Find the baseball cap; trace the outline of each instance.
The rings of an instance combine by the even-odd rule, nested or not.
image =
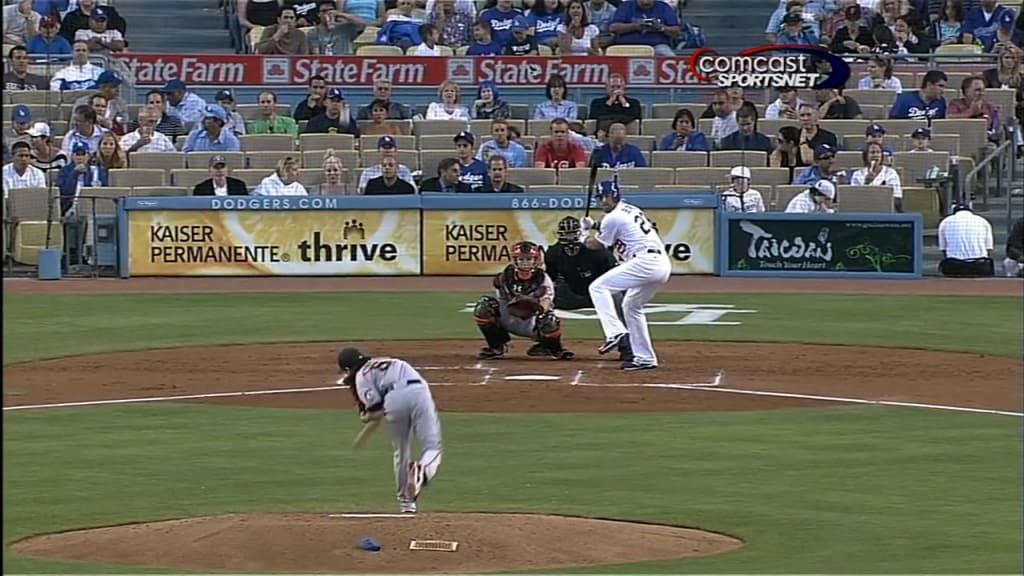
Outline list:
[[[115,72],[110,70],[106,70],[100,74],[97,80],[97,85],[111,84],[116,86],[122,84],[123,82],[122,78]]]
[[[98,21],[106,21],[108,17],[108,11],[104,8],[100,6],[96,6],[92,11],[90,15],[91,19]]]
[[[865,131],[865,135],[871,136],[876,135],[884,135],[886,132],[885,128],[880,124],[876,122],[874,122],[867,126]]]
[[[12,109],[12,122],[19,124],[23,124],[31,122],[32,116],[30,108],[23,104],[19,104]]]
[[[737,166],[731,169],[730,178],[738,178],[751,179],[751,173],[748,167],[742,166]]]
[[[327,98],[331,100],[345,100],[343,92],[340,88],[331,88],[327,94]]]
[[[78,141],[73,144],[72,149],[72,153],[75,154],[86,153],[90,153],[90,149],[87,143],[82,141]]]
[[[167,82],[161,91],[165,93],[175,92],[181,90],[183,91],[187,89],[187,85],[183,81],[179,79],[172,79]]]
[[[783,22],[785,24],[790,24],[803,23],[803,17],[799,15],[795,14],[788,14],[784,17]]]
[[[49,125],[44,122],[36,122],[27,132],[29,135],[35,137],[44,136],[48,137],[51,136],[51,131]]]
[[[40,27],[49,27],[51,26],[56,27],[60,27],[60,21],[59,17],[53,16],[43,16],[40,21]]]
[[[923,127],[914,130],[911,137],[915,139],[920,138],[931,138],[931,133],[930,129]]]
[[[512,28],[513,31],[525,31],[529,29],[529,23],[527,19],[522,15],[518,15],[513,19]]]
[[[1010,10],[1004,10],[999,18],[998,22],[1000,27],[1004,29],[1012,29],[1014,24],[1014,13]]]
[[[223,107],[217,104],[207,105],[204,115],[204,118],[215,118],[223,122],[227,122],[227,114]]]
[[[219,165],[226,165],[226,158],[222,155],[215,155],[210,157],[208,165],[212,167]]]
[[[827,180],[819,180],[811,186],[810,190],[831,199],[835,198],[836,191],[833,183]]]
[[[397,148],[397,144],[395,139],[391,136],[386,135],[378,139],[377,146],[379,148]]]
[[[814,157],[816,160],[828,157],[834,157],[836,152],[835,148],[830,145],[826,144],[821,144],[816,147],[814,153]]]
[[[228,89],[222,89],[215,94],[215,101],[219,101],[228,100],[234,103],[234,97],[232,91]]]
[[[470,132],[465,130],[460,132],[454,137],[453,142],[457,143],[461,140],[465,141],[472,145],[475,144],[475,139],[474,135]]]

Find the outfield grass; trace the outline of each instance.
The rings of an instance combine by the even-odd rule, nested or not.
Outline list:
[[[611,517],[698,526],[741,536],[748,544],[735,553],[690,560],[579,570],[583,572],[901,572],[1018,572],[1021,568],[1021,419],[903,409],[862,407],[767,412],[585,415],[445,414],[446,453],[441,475],[424,497],[424,509],[550,512]],[[314,511],[394,507],[390,454],[385,435],[374,436],[368,449],[354,454],[347,446],[358,426],[353,417],[335,412],[203,406],[142,405],[4,414],[4,542],[37,533],[87,526],[239,511]],[[477,334],[468,314],[456,312],[475,295],[307,294],[216,296],[7,296],[4,309],[5,362],[114,350],[219,343],[398,338],[463,338]],[[657,338],[796,341],[973,350],[1013,356],[1021,349],[1020,299],[901,296],[667,295],[657,301],[732,304],[759,312],[738,316],[742,326],[655,327]],[[4,572],[153,572],[147,569],[45,561],[4,554]],[[571,322],[571,336],[598,337],[596,322]]]

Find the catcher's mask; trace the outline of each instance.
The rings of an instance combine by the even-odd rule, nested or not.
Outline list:
[[[537,244],[527,241],[522,241],[513,245],[511,253],[513,264],[518,274],[522,277],[528,277],[536,268],[540,266],[541,250]]]
[[[364,355],[356,348],[349,347],[342,350],[338,356],[338,365],[340,370],[347,374],[353,374],[369,361],[370,357]]]
[[[558,242],[562,244],[574,244],[578,243],[581,229],[581,221],[577,218],[573,216],[567,216],[558,222],[557,233]]]

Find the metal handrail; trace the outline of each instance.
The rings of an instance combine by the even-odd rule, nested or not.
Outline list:
[[[973,190],[978,174],[983,172],[982,201],[983,208],[987,208],[988,200],[988,172],[987,167],[995,162],[996,187],[1001,188],[1002,183],[1003,161],[1005,154],[1009,151],[1011,155],[1015,153],[1015,143],[1013,138],[1007,138],[1001,143],[988,155],[977,164],[974,169],[967,173],[964,177],[964,183],[961,194]]]

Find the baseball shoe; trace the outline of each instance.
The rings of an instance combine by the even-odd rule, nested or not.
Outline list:
[[[550,351],[550,356],[557,360],[572,360],[575,358],[575,354],[573,352],[563,349],[559,349]]]
[[[417,511],[417,506],[416,502],[403,500],[399,502],[399,507],[400,513],[406,513],[415,514]]]
[[[628,362],[622,362],[621,369],[625,371],[631,371],[650,370],[658,368],[658,364],[650,363],[639,362],[634,359]]]
[[[507,346],[502,346],[497,348],[483,347],[478,354],[478,359],[483,360],[502,359],[507,351]]]
[[[412,462],[409,466],[405,496],[408,500],[414,503],[418,497],[422,488],[425,483],[425,478],[422,468],[418,462]]]
[[[628,333],[622,333],[613,336],[609,338],[600,346],[598,350],[599,354],[605,354],[616,348],[622,340],[624,338],[628,337]]]
[[[629,337],[627,334],[620,342],[618,346],[620,363],[631,362],[634,358]]]
[[[532,357],[549,357],[552,355],[552,351],[548,347],[543,344],[538,342],[529,348],[527,352],[527,356]]]

